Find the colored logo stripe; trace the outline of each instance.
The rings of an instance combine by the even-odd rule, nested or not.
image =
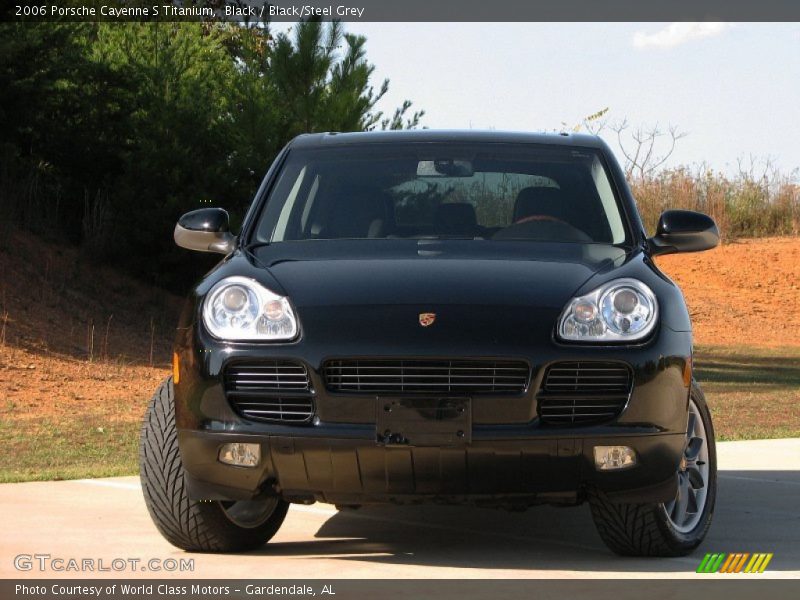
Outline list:
[[[749,556],[749,553],[735,553],[730,555],[721,568],[719,572],[728,573],[738,573],[744,565],[744,563]]]
[[[701,563],[696,572],[701,573],[713,573],[717,572],[726,556],[724,553],[713,553],[715,554],[707,553]]]
[[[734,553],[730,554],[722,553],[707,553],[696,570],[697,573],[738,573],[742,572],[747,573],[763,573],[773,556],[773,553]]]
[[[754,572],[763,573],[773,556],[773,553],[754,554],[751,560],[745,569],[745,573],[749,573]]]

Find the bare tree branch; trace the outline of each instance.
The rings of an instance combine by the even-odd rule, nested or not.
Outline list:
[[[674,152],[677,142],[688,134],[679,130],[677,126],[670,125],[665,133],[657,123],[649,129],[641,125],[631,130],[629,135],[625,134],[630,128],[629,122],[625,119],[610,128],[617,133],[619,147],[625,159],[625,171],[627,177],[643,179],[651,174],[664,165]],[[659,153],[658,149],[660,138],[669,137],[669,146],[664,153]]]

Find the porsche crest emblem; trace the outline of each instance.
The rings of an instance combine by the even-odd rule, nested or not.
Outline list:
[[[435,322],[436,318],[436,313],[419,313],[419,324],[423,327],[427,327],[431,325]]]

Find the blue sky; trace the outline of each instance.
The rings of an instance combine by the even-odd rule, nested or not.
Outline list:
[[[675,124],[690,135],[680,141],[671,164],[690,164],[705,161],[721,171],[735,169],[737,157],[772,157],[784,172],[800,167],[800,24],[538,23],[489,24],[453,23],[348,23],[345,30],[367,36],[367,56],[376,66],[377,79],[390,78],[390,91],[380,106],[388,113],[406,97],[427,111],[423,123],[432,128],[459,128],[529,130],[553,130],[608,106],[610,123],[626,118],[633,124]]]

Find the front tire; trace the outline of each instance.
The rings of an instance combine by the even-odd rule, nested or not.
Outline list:
[[[144,420],[140,441],[140,479],[146,505],[153,521],[164,538],[177,547],[188,551],[229,552],[249,550],[260,547],[275,535],[287,513],[289,504],[278,497],[265,500],[226,502],[190,500],[186,492],[183,467],[178,446],[175,421],[173,384],[171,376],[162,383],[151,400]]]
[[[600,490],[592,490],[589,495],[592,515],[599,534],[608,547],[617,554],[628,556],[683,556],[692,552],[703,540],[711,524],[717,490],[716,457],[713,426],[710,413],[703,394],[696,382],[692,382],[685,448],[678,470],[679,487],[676,498],[668,502],[656,504],[616,503]]]

